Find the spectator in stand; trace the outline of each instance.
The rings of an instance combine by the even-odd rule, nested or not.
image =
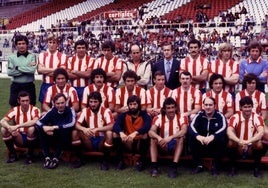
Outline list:
[[[36,70],[37,64],[37,60],[35,55],[27,51],[29,42],[26,36],[23,35],[19,35],[15,37],[15,44],[17,49],[17,53],[15,53],[9,56],[8,60],[7,71],[8,76],[11,76],[11,80],[10,93],[9,103],[11,107],[14,107],[18,105],[18,93],[21,91],[25,91],[29,93],[30,97],[30,104],[35,106],[36,102],[36,96],[35,85],[34,83],[35,77],[34,75]]]
[[[76,89],[79,99],[79,101],[82,101],[83,92],[85,87],[89,84],[90,73],[91,73],[93,67],[94,59],[87,55],[88,45],[87,41],[81,40],[77,40],[79,41],[76,41],[74,46],[76,53],[76,54],[69,58],[68,64],[67,66],[70,82],[71,80],[71,85]]]
[[[219,46],[219,50],[218,59],[217,58],[215,62],[210,63],[209,70],[210,77],[213,73],[214,73],[222,75],[226,84],[225,85],[224,87],[225,91],[232,93],[234,95],[235,90],[235,86],[236,86],[239,80],[239,63],[236,61],[235,61],[232,59],[233,51],[232,47],[230,43],[223,43]]]
[[[236,173],[236,160],[238,156],[242,156],[242,159],[248,158],[246,157],[251,154],[254,159],[254,170],[253,175],[256,177],[260,177],[260,164],[261,158],[264,152],[263,151],[262,136],[263,138],[265,124],[262,117],[258,115],[252,111],[253,107],[253,102],[250,96],[242,97],[239,102],[240,110],[230,118],[229,125],[227,129],[227,135],[229,139],[228,147],[229,149],[228,153],[230,157],[232,167],[229,175],[233,177]]]
[[[18,100],[19,106],[13,107],[3,118],[0,122],[1,126],[1,130],[2,138],[6,145],[9,152],[9,159],[5,162],[10,163],[14,162],[18,160],[14,146],[14,143],[18,147],[27,147],[28,151],[25,163],[30,165],[33,161],[33,150],[35,145],[35,141],[37,136],[36,133],[35,124],[40,116],[40,111],[37,107],[30,105],[30,94],[24,91],[20,91],[18,95]],[[14,124],[10,123],[14,121]]]
[[[159,172],[157,161],[158,154],[158,150],[163,151],[166,153],[173,153],[173,161],[171,164],[171,168],[168,174],[169,178],[173,178],[177,177],[177,168],[178,164],[183,148],[184,139],[187,131],[188,125],[188,119],[184,116],[179,114],[178,111],[176,102],[173,98],[169,97],[164,100],[163,105],[161,109],[161,114],[157,115],[153,120],[152,126],[149,132],[149,135],[151,139],[150,144],[151,162],[152,168],[151,172],[151,176],[154,177],[158,176]]]
[[[139,45],[135,44],[131,46],[130,50],[130,54],[131,58],[130,60],[123,63],[123,73],[127,71],[127,70],[131,70],[135,71],[139,79],[138,78],[137,84],[141,87],[146,89],[150,83],[151,75],[151,64],[148,62],[143,60],[142,57],[142,49]],[[123,80],[121,77],[121,82],[122,84]]]
[[[172,92],[169,88],[165,86],[165,75],[164,73],[160,71],[156,71],[153,78],[154,86],[150,88],[150,89],[146,91],[147,102],[147,106],[146,110],[148,111],[146,112],[150,114],[151,118],[152,117],[159,115],[161,112],[161,108],[163,103],[166,98],[171,96]]]
[[[8,48],[9,46],[9,40],[6,38],[4,39],[3,48]]]
[[[114,143],[116,150],[118,154],[118,158],[119,162],[116,168],[121,171],[125,166],[123,159],[123,154],[124,148],[130,151],[134,154],[140,154],[140,159],[136,162],[135,166],[138,171],[142,171],[145,167],[147,153],[149,148],[148,132],[151,126],[151,119],[147,112],[141,109],[141,99],[135,95],[131,95],[127,100],[127,105],[128,109],[125,113],[120,114],[114,125],[113,130],[117,135],[114,139]]]
[[[71,149],[72,133],[75,123],[76,115],[74,109],[67,106],[67,97],[63,93],[59,93],[54,96],[53,101],[54,105],[41,119],[37,121],[38,131],[39,131],[40,141],[43,153],[45,159],[44,164],[44,168],[51,169],[57,168],[59,163],[60,157],[64,149]],[[50,144],[53,143],[54,151],[53,155],[50,151]]]
[[[267,76],[268,64],[261,56],[263,48],[262,47],[260,43],[256,41],[252,41],[249,45],[247,49],[249,53],[249,57],[246,59],[241,61],[240,65],[240,69],[239,78],[241,84],[243,80],[245,75],[249,74],[247,73],[252,73],[256,75],[259,78],[260,82],[259,87],[258,85],[257,89],[263,92],[265,92],[265,85],[267,82]]]
[[[247,10],[243,5],[240,12],[240,14],[247,14]]]
[[[179,77],[180,61],[176,60],[173,56],[174,52],[174,48],[172,44],[168,43],[164,43],[162,46],[162,50],[164,57],[164,59],[162,59],[154,64],[152,70],[152,75],[154,75],[156,71],[160,71],[164,73],[165,73],[165,86],[172,90],[178,88],[180,85],[179,81]]]
[[[220,112],[216,108],[216,102],[214,98],[210,97],[206,97],[203,101],[203,109],[194,118],[190,125],[189,130],[189,140],[193,158],[194,162],[196,166],[192,173],[194,174],[199,173],[203,171],[203,166],[201,162],[201,157],[206,155],[213,157],[212,175],[219,175],[218,169],[220,160],[223,155],[226,148],[226,134],[227,124],[225,116]]]
[[[47,46],[48,48],[46,52],[43,52],[39,55],[38,60],[38,65],[37,69],[38,73],[43,75],[43,81],[40,90],[39,99],[40,103],[43,103],[44,98],[48,88],[53,85],[55,80],[53,80],[53,73],[56,68],[61,68],[66,69],[67,67],[67,63],[68,57],[64,54],[58,51],[59,42],[58,38],[55,35],[51,34],[47,36]]]
[[[101,164],[101,170],[108,170],[109,168],[108,164],[110,149],[112,146],[112,131],[114,123],[114,119],[110,110],[102,106],[102,96],[98,91],[94,91],[89,94],[88,98],[89,102],[89,108],[84,108],[78,118],[75,126],[78,131],[79,138],[81,139],[83,145],[87,150],[92,151],[97,151],[101,150],[104,154],[104,158]],[[81,165],[81,158],[80,160],[80,167]]]
[[[125,84],[124,86],[117,89],[115,93],[115,111],[120,114],[121,113],[127,112],[129,109],[127,102],[128,98],[133,95],[137,95],[141,100],[141,109],[144,110],[146,109],[146,90],[136,85],[138,78],[137,74],[134,71],[130,70],[129,70],[124,73],[123,78]]]
[[[200,55],[201,51],[201,45],[200,41],[196,40],[197,39],[192,39],[192,40],[188,42],[188,46],[189,54],[188,56],[181,60],[180,71],[180,72],[185,71],[187,71],[191,73],[192,77],[192,86],[199,90],[203,93],[205,93],[206,89],[206,83],[208,76],[208,67],[209,63],[208,60]]]
[[[57,68],[53,73],[53,78],[55,82],[55,84],[49,87],[46,92],[45,97],[42,104],[42,111],[44,112],[48,112],[53,106],[53,98],[59,93],[63,93],[66,97],[67,99],[66,104],[70,107],[72,107],[77,113],[79,110],[79,99],[76,91],[73,87],[68,84],[68,80],[69,80],[68,74],[66,70],[62,68]]]
[[[179,109],[179,113],[189,118],[189,120],[192,120],[197,113],[201,110],[202,98],[201,92],[197,89],[195,88],[191,85],[192,79],[191,73],[186,71],[184,71],[180,73],[180,80],[181,86],[173,91],[172,94],[172,96],[175,100],[177,104]]]
[[[211,90],[206,92],[207,93],[203,94],[202,99],[203,100],[208,97],[211,97],[215,99],[215,109],[224,114],[224,115],[227,120],[234,114],[234,104],[232,95],[228,92],[223,89],[225,85],[225,81],[222,75],[213,73],[210,77],[209,82],[209,86]]]
[[[119,81],[121,78],[123,68],[123,64],[121,59],[113,55],[113,53],[115,50],[115,45],[113,41],[105,41],[102,45],[102,50],[103,56],[96,59],[96,60],[94,64],[94,69],[97,68],[101,68],[106,72],[107,76],[107,82],[114,88],[118,85]]]

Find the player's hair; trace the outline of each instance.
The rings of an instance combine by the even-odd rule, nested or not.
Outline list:
[[[127,70],[123,75],[123,79],[125,82],[127,78],[134,78],[136,82],[138,79],[138,77],[136,73],[132,70]]]
[[[107,80],[107,76],[105,71],[101,68],[96,68],[98,69],[94,69],[91,73],[90,79],[93,84],[96,75],[102,75],[104,79],[104,82],[108,81]]]
[[[226,83],[222,75],[220,74],[213,73],[210,77],[209,82],[209,86],[211,90],[213,86],[213,82],[218,79],[221,79],[223,84],[223,89],[225,87]]]
[[[247,85],[247,83],[251,83],[254,79],[256,82],[256,88],[258,88],[260,84],[260,80],[259,79],[256,75],[252,73],[249,73],[245,75],[243,80],[242,83],[242,89],[246,89]]]
[[[62,93],[59,93],[55,95],[53,99],[53,103],[55,104],[55,103],[59,98],[63,97],[65,101],[67,101],[67,97]]]
[[[78,45],[85,46],[87,51],[89,47],[88,48],[88,43],[84,40],[79,40],[75,42],[75,43],[74,47],[75,51]]]
[[[15,37],[15,45],[17,45],[19,41],[25,41],[26,45],[30,44],[29,43],[29,41],[27,37],[23,35],[19,35]]]
[[[246,96],[242,98],[241,98],[239,102],[240,107],[243,107],[245,105],[251,105],[253,108],[253,101],[250,96]]]
[[[101,92],[95,91],[93,92],[91,92],[88,97],[89,101],[91,99],[98,100],[101,105],[102,101],[102,97],[100,93]]]
[[[171,97],[167,97],[164,101],[163,103],[163,107],[161,109],[161,113],[162,115],[166,115],[166,110],[165,109],[167,105],[173,105],[171,104],[175,105],[176,110],[175,113],[177,114],[178,113],[177,104],[175,100]]]
[[[57,77],[60,73],[61,74],[64,75],[64,76],[66,79],[67,82],[69,79],[69,77],[67,71],[63,68],[58,68],[56,69],[55,69],[53,73],[53,78],[55,82]]]
[[[102,51],[104,49],[111,49],[112,52],[116,51],[115,50],[115,43],[113,41],[109,40],[105,41],[104,44],[103,42],[101,47]]]

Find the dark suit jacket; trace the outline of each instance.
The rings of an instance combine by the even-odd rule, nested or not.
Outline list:
[[[181,85],[179,81],[179,77],[180,61],[176,59],[173,58],[173,60],[169,80],[166,79],[165,85],[169,88],[173,90]],[[165,75],[165,72],[164,59],[162,59],[160,60],[154,64],[153,63],[152,70],[152,78],[156,71],[162,71]]]

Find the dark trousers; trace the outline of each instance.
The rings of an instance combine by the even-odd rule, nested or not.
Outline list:
[[[40,142],[41,147],[44,155],[44,157],[52,157],[59,158],[63,150],[69,150],[71,149],[72,133],[73,128],[69,128],[54,130],[53,134],[52,136],[48,135],[44,132],[43,128],[38,127]],[[52,156],[50,152],[50,147],[54,148],[54,153]]]
[[[202,157],[211,157],[214,159],[214,163],[218,164],[223,156],[225,152],[226,148],[226,142],[223,140],[214,140],[210,143],[207,145],[203,145],[195,138],[191,138],[189,142],[190,142],[190,147],[194,163],[196,164],[194,165],[202,165],[201,160]]]

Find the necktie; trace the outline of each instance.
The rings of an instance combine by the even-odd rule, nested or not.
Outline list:
[[[166,75],[168,81],[169,79],[169,78],[171,70],[171,66],[169,60],[166,64]]]

